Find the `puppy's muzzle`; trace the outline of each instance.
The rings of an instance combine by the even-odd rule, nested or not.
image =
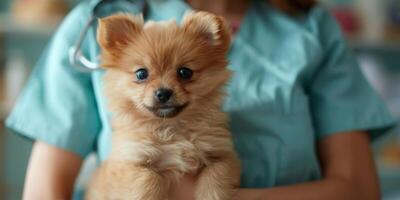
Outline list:
[[[174,94],[173,90],[172,90],[168,88],[158,88],[154,93],[154,105],[150,106],[145,106],[148,110],[152,112],[155,116],[162,118],[169,118],[174,117],[180,113],[188,104],[188,103],[181,104],[177,104],[174,100],[173,95]]]

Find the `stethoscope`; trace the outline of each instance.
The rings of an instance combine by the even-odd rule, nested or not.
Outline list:
[[[129,12],[131,8],[135,8],[141,11],[145,14],[146,8],[146,2],[143,0],[100,0],[93,8],[90,16],[83,29],[79,35],[78,39],[74,45],[69,49],[69,60],[70,64],[78,69],[78,70],[88,72],[96,70],[100,68],[99,63],[92,61],[86,57],[83,53],[81,48],[84,41],[89,31],[90,27],[96,23],[99,18],[105,17],[104,13],[121,12]]]

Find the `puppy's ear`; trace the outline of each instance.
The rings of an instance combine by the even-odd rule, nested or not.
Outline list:
[[[143,27],[143,18],[141,14],[136,16],[127,14],[117,14],[105,18],[99,19],[98,24],[97,35],[97,39],[100,45],[104,50],[109,51],[116,51],[121,50],[130,42],[135,38],[135,35],[141,32]]]
[[[183,19],[182,26],[186,31],[191,31],[196,33],[207,40],[213,45],[220,48],[226,52],[229,48],[231,40],[231,34],[227,25],[225,21],[222,17],[203,11],[197,12],[191,12],[187,13]]]

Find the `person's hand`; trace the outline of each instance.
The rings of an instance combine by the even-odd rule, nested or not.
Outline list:
[[[194,200],[194,196],[196,180],[196,177],[192,175],[186,174],[178,181],[171,184],[170,193],[173,200]]]
[[[234,200],[262,200],[266,198],[263,196],[263,192],[265,192],[265,190],[255,189],[237,189],[235,195]]]

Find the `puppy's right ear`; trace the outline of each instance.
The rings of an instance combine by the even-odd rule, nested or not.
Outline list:
[[[126,14],[118,14],[107,17],[98,20],[97,39],[102,49],[109,52],[122,51],[125,46],[131,42],[135,35],[141,32],[143,27],[144,21],[142,15],[137,15],[137,16]]]
[[[219,16],[203,11],[193,12],[193,11],[186,14],[183,19],[182,26],[186,31],[190,31],[207,40],[211,44],[216,47],[221,48],[224,52],[228,51],[230,45],[231,35],[230,31],[223,17]]]

